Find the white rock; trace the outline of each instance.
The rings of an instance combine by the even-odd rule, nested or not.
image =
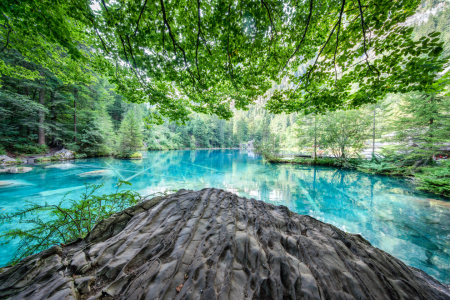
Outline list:
[[[11,163],[16,163],[17,161],[13,158],[10,157],[6,155],[0,155],[0,163],[10,164]]]
[[[76,176],[83,177],[92,177],[105,176],[109,176],[113,174],[114,173],[110,170],[95,170],[97,171],[92,171],[79,174]]]
[[[64,163],[62,164],[54,164],[44,167],[47,168],[54,168],[64,170],[70,169],[76,166],[74,164]]]
[[[11,173],[25,173],[29,172],[34,168],[28,167],[11,167],[8,172]]]
[[[75,157],[75,152],[65,149],[63,149],[57,152],[52,156],[54,156],[58,157],[61,160],[65,160],[74,159]]]

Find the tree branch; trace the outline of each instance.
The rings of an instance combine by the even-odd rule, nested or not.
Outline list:
[[[195,80],[193,75],[188,65],[186,57],[186,54],[184,50],[176,41],[172,33],[172,31],[166,17],[166,14],[163,0],[160,0],[161,8],[162,8],[163,18],[164,23],[167,27],[169,32],[169,35],[172,40],[175,54],[176,54],[176,47],[182,51],[183,57],[185,66],[192,79],[194,87],[195,85]]]
[[[339,37],[341,22],[344,8],[345,4],[345,0],[343,0],[341,9],[338,22],[338,28],[336,40],[336,46],[334,54],[334,59],[333,57],[334,62],[335,72],[335,86],[337,83],[337,77],[336,60],[336,55],[338,47],[339,41]]]
[[[10,39],[9,41],[9,38],[10,34],[12,31],[12,30],[10,27],[7,34],[7,40],[5,45],[0,51],[1,52],[2,52],[8,47]]]
[[[147,0],[145,0],[144,4],[142,8],[137,21],[136,28],[134,34],[135,37],[136,35],[139,27],[139,23],[141,18],[146,6],[147,2]]]
[[[307,76],[306,91],[308,86],[310,74],[311,74],[320,56],[326,46],[329,42],[334,32],[334,31],[339,23],[339,21],[338,21],[333,28],[326,42],[321,49],[318,55],[317,56],[315,61],[309,72],[307,72]]]
[[[200,37],[200,33],[201,29],[200,28],[201,24],[200,11],[200,0],[197,0],[197,4],[198,22],[198,31],[196,45],[195,58],[197,70],[198,76],[199,79],[200,77],[200,73],[198,63],[198,50]]]
[[[298,51],[300,48],[305,38],[309,27],[310,21],[312,15],[313,5],[313,1],[315,0],[310,0],[310,7],[309,14],[307,19],[307,23],[301,40],[296,49],[289,59],[287,61],[285,65],[282,69],[281,71],[283,71],[287,66],[290,61]]]
[[[269,18],[272,26],[272,30],[271,30],[272,32],[274,28],[276,33],[276,27],[275,27],[273,22],[272,19],[270,11],[267,5],[264,1],[265,0],[261,0],[261,2],[264,6],[266,9],[268,13]]]
[[[365,57],[369,70],[372,68],[374,68],[378,74],[379,77],[380,75],[380,73],[375,67],[371,66],[368,60],[367,48],[366,43],[366,35],[364,19],[363,14],[362,8],[360,0],[358,0],[358,2],[360,13],[361,25],[363,33],[363,41],[365,56],[367,57]]]

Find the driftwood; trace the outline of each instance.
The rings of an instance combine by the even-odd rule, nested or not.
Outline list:
[[[373,246],[359,235],[348,234],[331,225],[320,222],[311,217],[295,214],[283,206],[275,206],[256,200],[243,198],[219,189],[205,189],[200,191],[181,190],[175,194],[146,201],[100,222],[86,238],[62,247],[57,246],[27,258],[0,274],[0,298],[5,299],[228,299],[409,299],[450,299],[449,289],[423,272],[407,266],[397,259]]]

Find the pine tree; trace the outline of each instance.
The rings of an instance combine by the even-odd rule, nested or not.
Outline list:
[[[120,152],[126,156],[137,150],[141,149],[143,146],[143,142],[142,144],[143,139],[141,121],[138,117],[133,110],[129,110],[125,116],[124,120],[122,122],[120,127],[119,140]]]
[[[400,107],[404,113],[395,123],[395,132],[394,141],[398,143],[395,148],[398,154],[405,155],[405,158],[415,161],[416,166],[430,161],[434,155],[439,154],[445,146],[446,148],[450,142],[450,97],[431,93],[413,93],[408,95],[404,98],[404,102]]]

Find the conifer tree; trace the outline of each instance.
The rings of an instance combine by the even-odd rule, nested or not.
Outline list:
[[[401,103],[401,109],[404,113],[395,123],[395,133],[394,140],[398,144],[394,147],[398,154],[406,155],[406,158],[415,161],[416,166],[430,161],[434,155],[439,154],[450,142],[450,97],[438,94],[430,93],[413,93],[406,96],[402,105]]]
[[[120,152],[126,155],[130,154],[135,151],[141,149],[143,146],[143,142],[142,144],[143,139],[141,122],[140,120],[133,111],[134,110],[129,110],[121,124],[120,129],[119,138]]]

